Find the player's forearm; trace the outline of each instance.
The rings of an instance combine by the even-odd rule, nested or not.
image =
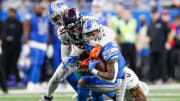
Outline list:
[[[30,23],[31,22],[27,21],[23,24],[23,29],[24,37],[23,44],[26,44],[27,43],[29,39],[30,27]]]
[[[48,45],[51,44],[52,44],[52,34],[49,30],[48,37]]]
[[[147,99],[139,85],[137,85],[137,86],[131,89],[130,90],[131,95],[132,94],[134,98],[133,101],[147,101]]]
[[[66,62],[70,55],[71,51],[71,45],[69,45],[61,44],[61,57],[63,62]]]
[[[99,71],[98,74],[100,76],[105,79],[109,80],[113,80],[115,76],[115,63],[118,61],[114,60],[109,60],[111,61],[108,61],[106,66],[107,68],[107,72],[103,72]]]
[[[115,79],[117,74],[116,71],[117,73],[117,68],[116,67],[118,66],[115,66],[117,61],[118,60],[112,60],[108,61],[106,66],[107,68],[107,72],[98,71],[97,70],[95,71],[94,69],[93,71],[97,72],[96,71],[98,72],[97,73],[93,73],[97,75],[97,77],[98,77],[104,81],[107,81],[113,83],[114,81],[114,77]]]

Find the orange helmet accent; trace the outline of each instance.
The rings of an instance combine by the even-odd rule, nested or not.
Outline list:
[[[66,12],[67,18],[69,18],[69,10],[68,8]]]

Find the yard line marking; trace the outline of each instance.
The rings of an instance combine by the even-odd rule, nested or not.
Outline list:
[[[0,98],[19,98],[17,97],[24,98],[32,98],[32,95],[22,95],[24,96],[20,95],[3,95],[5,96],[0,96]],[[60,98],[65,97],[72,97],[73,94],[60,94],[56,95],[55,93],[54,97],[59,98],[57,97],[62,97]],[[42,95],[33,95],[33,97],[40,97]]]
[[[173,97],[180,96],[180,94],[174,93],[151,93],[147,96],[153,97],[151,96],[172,96]],[[1,97],[16,97],[21,96],[22,98],[22,95],[26,97],[31,96],[39,96],[43,94],[37,94],[39,95],[35,94],[31,94],[27,95],[21,94],[11,94],[9,95],[4,95],[0,96]],[[71,96],[73,95],[73,93],[69,94],[70,93],[55,93],[54,95],[57,97],[65,97],[68,96],[66,97]]]
[[[149,94],[147,95],[149,96],[180,96],[180,93],[151,93]]]
[[[180,84],[171,84],[173,85],[169,84],[164,84],[166,85],[148,85],[151,90],[154,89],[180,89]]]
[[[172,98],[148,98],[148,101],[180,101],[178,99]]]

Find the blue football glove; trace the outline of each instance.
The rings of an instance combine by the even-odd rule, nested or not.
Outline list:
[[[63,67],[63,69],[66,69],[69,63],[72,64],[74,63],[76,59],[75,56],[70,56],[72,57],[69,57]]]
[[[96,64],[100,62],[99,60],[98,60],[94,62],[93,61],[92,59],[89,61],[88,70],[90,70],[90,71],[96,67]]]

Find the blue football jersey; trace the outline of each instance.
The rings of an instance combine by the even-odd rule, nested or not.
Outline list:
[[[30,40],[32,40],[43,43],[47,43],[48,41],[48,35],[49,37],[48,33],[49,29],[48,27],[49,27],[48,23],[49,25],[49,20],[48,16],[43,15],[42,17],[38,17],[34,14],[33,13],[30,19],[31,25]]]
[[[112,60],[117,59],[118,61],[118,73],[117,78],[123,78],[123,70],[126,64],[126,62],[123,56],[122,55],[122,54],[117,43],[115,42],[117,41],[110,41],[110,42],[106,44],[102,47],[101,48],[101,52],[99,56],[101,58],[106,62],[110,60]],[[88,50],[90,52],[92,48],[90,45],[86,44],[85,45],[86,50]]]
[[[87,15],[94,16],[97,18],[99,18],[97,19],[101,22],[99,23],[105,26],[107,26],[107,20],[108,14],[105,12],[103,12],[100,17],[97,17],[96,14],[91,13]]]

